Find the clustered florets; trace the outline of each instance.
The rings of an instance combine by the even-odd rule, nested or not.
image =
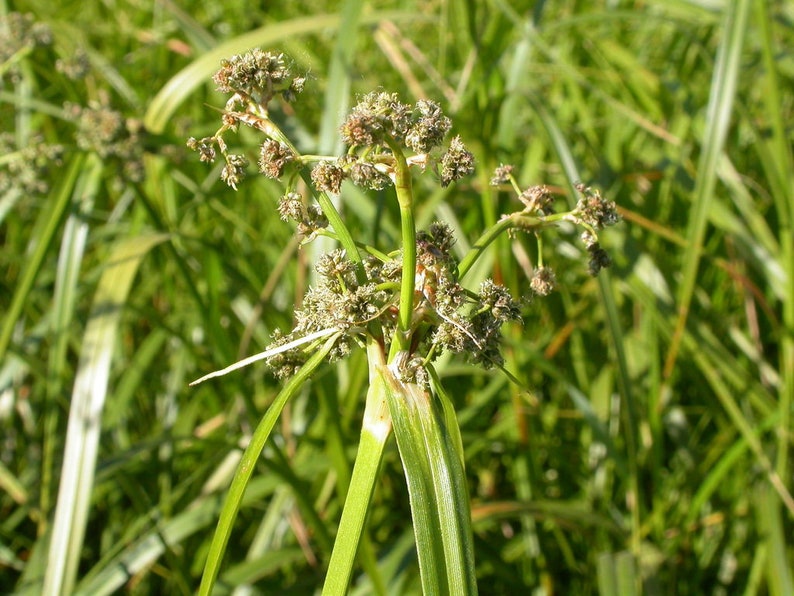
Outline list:
[[[0,167],[0,195],[4,195],[13,189],[20,194],[26,195],[46,193],[49,189],[47,178],[48,171],[61,164],[64,149],[62,145],[46,143],[41,135],[31,137],[25,146],[18,149],[14,133],[4,132],[0,134],[0,153],[4,158]]]
[[[337,163],[345,178],[349,178],[353,183],[368,189],[380,190],[392,182],[391,176],[394,166],[393,151],[405,148],[416,154],[411,157],[412,163],[423,166],[429,163],[437,163],[442,185],[446,186],[472,172],[474,168],[472,154],[466,150],[460,137],[453,137],[447,150],[438,158],[430,157],[440,147],[452,124],[435,101],[420,100],[413,106],[401,102],[397,93],[373,92],[362,97],[340,128],[342,139],[350,148],[349,153]],[[329,190],[327,184],[317,188],[321,190]]]
[[[311,178],[314,185],[320,191],[338,194],[341,190],[341,185],[344,178],[344,172],[343,168],[333,162],[325,161],[319,161],[311,171]]]
[[[425,359],[434,359],[446,350],[464,354],[467,359],[488,368],[501,365],[503,361],[499,350],[501,326],[507,321],[520,320],[520,311],[507,289],[489,280],[483,282],[477,295],[471,295],[457,282],[457,264],[450,251],[455,241],[451,228],[446,224],[436,221],[428,230],[417,232],[416,295],[411,327],[411,350],[405,361],[404,380],[423,382],[426,378],[417,364]],[[321,282],[306,294],[301,309],[296,312],[296,325],[289,335],[275,334],[271,350],[317,331],[334,328],[345,331],[330,354],[332,359],[347,356],[356,340],[362,343],[370,325],[375,322],[383,334],[383,341],[390,341],[396,329],[396,306],[399,300],[398,289],[401,276],[400,255],[386,261],[369,259],[366,264],[367,282],[357,282],[354,265],[342,250],[335,250],[321,257],[316,266]],[[280,378],[292,375],[311,353],[302,346],[273,355],[268,361]],[[290,202],[297,211],[299,198],[291,197]]]
[[[293,161],[296,157],[292,149],[285,144],[272,139],[267,139],[260,147],[260,156],[258,161],[259,171],[270,179],[278,179],[283,175],[286,165]]]
[[[527,211],[531,212],[535,212],[541,215],[550,215],[554,212],[553,207],[553,197],[546,186],[531,186],[523,191],[518,195],[518,199],[525,205]]]
[[[300,194],[293,192],[287,192],[279,201],[278,209],[280,216],[283,221],[293,220],[297,225],[297,231],[300,237],[311,237],[319,230],[328,227],[328,221],[326,216],[317,204],[305,205]]]
[[[49,46],[52,42],[52,32],[49,26],[44,23],[36,22],[31,14],[24,14],[16,12],[0,15],[0,63],[3,67],[0,76],[7,77],[12,81],[19,80],[19,69],[14,63],[13,58],[21,53],[30,51],[38,47]]]
[[[349,151],[344,157],[317,159],[311,173],[312,182],[319,191],[338,194],[345,179],[366,189],[380,190],[393,183],[396,151],[407,150],[413,154],[406,156],[411,164],[425,168],[429,163],[439,174],[443,187],[469,174],[474,170],[473,157],[458,136],[453,138],[446,153],[438,150],[452,125],[437,103],[429,100],[418,100],[414,106],[401,102],[397,93],[373,92],[361,97],[340,128],[340,134]],[[277,95],[291,102],[303,88],[305,77],[295,77],[285,55],[256,50],[225,60],[213,78],[220,92],[232,93],[222,117],[223,126],[214,136],[188,139],[187,146],[198,152],[202,161],[213,163],[219,150],[226,162],[221,178],[233,188],[244,178],[248,159],[241,155],[228,154],[223,134],[241,123],[269,134],[273,125],[268,119],[268,104]],[[298,167],[311,160],[298,157],[293,149],[272,136],[261,145],[257,162],[260,172],[271,178],[282,178],[287,165],[298,161]]]
[[[232,188],[236,190],[238,185],[245,177],[248,164],[248,160],[244,155],[236,154],[230,154],[226,156],[226,164],[221,172],[221,179],[225,182]]]
[[[77,123],[77,130],[75,136],[77,145],[82,149],[96,152],[102,158],[117,158],[122,163],[125,174],[129,179],[140,181],[143,177],[143,151],[140,135],[141,121],[125,118],[123,114],[107,106],[92,104],[85,107],[67,102],[64,106],[65,113]]]
[[[590,188],[582,184],[579,184],[575,187],[581,196],[577,203],[574,213],[573,219],[584,223],[590,226],[595,230],[599,230],[617,223],[620,219],[615,203],[605,199],[601,196],[599,191]]]
[[[302,91],[306,77],[293,77],[291,67],[284,54],[267,52],[257,48],[241,55],[236,55],[222,62],[222,66],[213,77],[219,91],[226,93],[233,93],[265,107],[278,93],[287,101],[292,101]]]
[[[597,231],[616,224],[621,220],[615,202],[603,198],[598,190],[592,189],[580,183],[576,188],[581,195],[574,210],[568,218],[586,228],[581,237],[589,254],[588,269],[589,273],[594,276],[603,269],[609,267],[612,262],[607,252],[599,245]]]
[[[304,297],[302,306],[295,314],[295,326],[289,335],[275,334],[270,348],[275,348],[315,332],[332,328],[346,331],[337,341],[329,356],[333,361],[349,355],[354,342],[362,338],[370,321],[376,319],[390,296],[371,281],[361,284],[357,282],[354,265],[346,256],[344,250],[338,249],[324,255],[318,262],[316,268],[320,276],[320,284],[315,288],[311,288]],[[271,356],[268,360],[276,375],[282,378],[292,376],[309,355],[304,348],[300,347]]]
[[[446,187],[451,183],[464,177],[474,171],[474,160],[473,156],[465,147],[459,136],[455,136],[451,141],[448,151],[442,155],[440,166],[440,172],[442,187]]]
[[[608,253],[599,245],[597,231],[621,221],[615,202],[604,199],[598,191],[581,184],[576,185],[576,189],[580,196],[574,209],[564,213],[555,214],[553,193],[545,186],[532,186],[521,190],[512,174],[513,166],[502,164],[495,169],[490,181],[491,186],[510,184],[525,207],[522,211],[503,216],[502,220],[510,220],[513,229],[534,231],[560,220],[567,220],[585,229],[580,235],[589,255],[588,272],[594,276],[612,264]],[[545,297],[556,288],[556,278],[552,269],[543,265],[541,244],[539,239],[539,263],[530,281],[530,287],[534,294]]]
[[[506,322],[520,320],[520,309],[507,290],[487,279],[476,293],[465,290],[458,281],[458,265],[451,252],[455,240],[450,226],[435,222],[425,231],[417,232],[413,308],[410,318],[400,311],[404,269],[401,250],[386,256],[375,249],[357,266],[342,249],[324,255],[317,264],[320,283],[310,289],[296,315],[295,328],[288,334],[275,333],[269,362],[279,377],[291,376],[307,357],[314,344],[302,344],[299,339],[335,330],[341,332],[330,355],[333,360],[347,355],[354,344],[370,339],[381,343],[388,354],[390,341],[399,339],[398,373],[403,381],[428,382],[427,364],[446,350],[464,354],[471,361],[487,367],[503,365],[499,347],[501,326]],[[188,140],[188,146],[197,151],[202,161],[214,162],[218,150],[226,161],[220,177],[233,188],[243,179],[249,160],[243,155],[229,153],[222,134],[242,123],[263,132],[267,138],[260,146],[257,162],[260,172],[273,180],[289,175],[288,189],[277,207],[282,219],[296,221],[299,234],[309,239],[329,225],[325,212],[316,204],[307,204],[296,190],[295,178],[305,166],[311,165],[310,182],[320,193],[340,194],[345,180],[367,189],[379,190],[399,182],[398,199],[411,187],[405,181],[410,167],[435,171],[443,188],[474,171],[474,158],[457,135],[443,149],[443,143],[452,126],[437,102],[419,99],[413,106],[402,102],[396,93],[372,92],[360,98],[340,127],[340,136],[348,148],[344,156],[300,156],[269,118],[268,103],[278,95],[290,102],[303,87],[304,77],[294,77],[285,55],[256,50],[224,61],[214,78],[219,90],[232,93],[222,117],[223,126],[214,136]],[[573,211],[554,213],[552,192],[543,185],[520,190],[513,175],[513,165],[501,164],[490,179],[493,186],[511,185],[525,208],[502,218],[503,229],[520,229],[535,232],[564,218],[584,228],[582,239],[590,256],[589,270],[593,275],[611,262],[598,242],[597,231],[618,221],[616,206],[585,186],[577,187],[581,197]],[[545,296],[555,288],[555,273],[542,263],[542,249],[539,245],[537,266],[529,285],[534,294]]]

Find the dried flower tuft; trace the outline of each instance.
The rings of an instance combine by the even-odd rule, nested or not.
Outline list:
[[[440,167],[441,183],[443,187],[447,187],[452,182],[460,179],[474,171],[474,157],[466,148],[459,136],[453,138],[447,151],[441,158]]]
[[[534,293],[539,296],[547,296],[556,288],[556,277],[552,269],[546,266],[537,268],[530,282],[530,286]]]
[[[260,147],[260,155],[258,161],[259,171],[269,178],[274,179],[278,179],[283,175],[285,166],[295,159],[295,155],[291,149],[285,144],[268,138]]]
[[[219,91],[226,93],[235,93],[251,99],[264,108],[278,93],[287,101],[291,101],[302,90],[305,79],[301,77],[293,77],[291,68],[284,54],[268,52],[256,48],[244,54],[235,55],[221,63],[221,67],[213,77]]]
[[[498,186],[502,184],[507,184],[510,180],[514,166],[507,164],[500,164],[495,170],[490,180],[489,184],[492,186]]]

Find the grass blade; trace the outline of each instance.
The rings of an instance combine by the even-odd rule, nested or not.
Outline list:
[[[93,485],[101,423],[101,415],[106,398],[112,358],[122,310],[140,262],[154,246],[166,240],[168,236],[162,235],[123,239],[112,252],[107,268],[101,277],[84,337],[80,360],[72,394],[64,455],[64,460],[43,589],[45,595],[71,593],[79,565]]]
[[[11,341],[12,335],[32,287],[41,269],[44,259],[47,254],[73,195],[73,189],[84,162],[84,156],[79,156],[64,168],[65,173],[58,188],[53,194],[52,204],[41,210],[39,218],[35,225],[31,243],[34,247],[32,254],[26,260],[26,265],[21,278],[17,283],[13,298],[3,318],[3,323],[0,332],[0,361],[4,360]]]
[[[296,394],[329,353],[339,336],[339,333],[331,336],[320,349],[316,351],[295,376],[287,383],[271,405],[255,430],[239,464],[224,504],[208,554],[199,591],[199,595],[208,596],[211,592],[218,574],[225,549],[231,535],[232,528],[243,499],[245,491],[258,459],[283,408],[292,396]]]
[[[678,319],[665,364],[664,377],[669,379],[676,361],[696,284],[698,271],[703,251],[705,231],[713,199],[718,166],[731,120],[732,111],[741,64],[741,57],[745,34],[749,27],[750,0],[738,0],[726,5],[724,37],[720,45],[714,71],[706,119],[706,126],[702,146],[702,154],[699,162],[690,214],[687,241],[688,248],[684,258],[682,280],[678,293]]]

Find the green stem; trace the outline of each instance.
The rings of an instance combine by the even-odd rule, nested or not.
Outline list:
[[[386,401],[384,381],[375,371],[383,364],[384,356],[378,343],[370,341],[367,348],[370,371],[370,382],[363,419],[361,437],[352,475],[329,565],[329,570],[322,592],[323,596],[342,596],[347,593],[357,551],[362,538],[363,531],[385,445],[391,433],[391,419]]]
[[[327,193],[314,190],[319,205],[336,234],[349,259],[356,264],[356,276],[359,283],[364,283],[366,279],[363,267],[363,260],[357,248],[354,239],[333,202]],[[286,135],[269,118],[266,111],[258,111],[256,115],[262,120],[257,127],[271,138],[287,146],[300,159],[301,155]],[[300,169],[300,176],[309,188],[314,188],[309,175],[304,169]]]
[[[483,253],[485,249],[501,234],[512,228],[518,228],[524,230],[537,230],[554,225],[555,221],[561,219],[564,214],[542,218],[531,216],[521,212],[517,212],[504,217],[484,232],[461,261],[458,267],[459,276],[460,280],[470,271],[476,261]]]
[[[389,145],[395,158],[395,188],[400,209],[402,250],[402,271],[398,328],[388,358],[392,362],[397,353],[408,350],[410,339],[410,329],[413,313],[416,269],[416,234],[413,207],[413,197],[411,173],[404,155],[399,146],[390,141]]]

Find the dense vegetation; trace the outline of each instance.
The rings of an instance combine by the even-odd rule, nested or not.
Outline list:
[[[477,161],[475,174],[443,190],[430,177],[417,180],[417,226],[445,220],[456,231],[459,256],[502,215],[520,208],[514,194],[488,185],[496,166],[511,163],[521,185],[547,184],[561,206],[572,207],[580,181],[617,203],[624,220],[601,239],[615,263],[593,279],[577,234],[563,226],[543,243],[543,260],[557,271],[558,291],[523,304],[523,322],[504,326],[504,365],[520,382],[447,356],[435,365],[457,409],[471,499],[478,584],[482,594],[629,594],[640,585],[646,594],[793,594],[792,408],[794,404],[794,171],[792,156],[794,9],[789,1],[720,1],[436,2],[281,2],[262,10],[245,2],[5,1],[0,3],[0,275],[0,593],[57,594],[65,584],[80,593],[188,594],[196,590],[229,481],[250,434],[284,383],[260,363],[189,389],[188,382],[267,347],[275,330],[290,331],[295,307],[314,280],[314,261],[332,242],[299,246],[292,225],[278,218],[281,184],[253,172],[233,190],[184,143],[215,133],[225,100],[211,81],[222,59],[255,47],[287,52],[308,76],[302,97],[273,115],[305,154],[338,152],[338,126],[358,97],[373,90],[397,91],[406,101],[438,100]],[[219,576],[219,594],[247,584],[264,593],[312,593],[322,586],[359,438],[368,370],[360,349],[345,360],[325,366],[287,406],[254,472]],[[380,576],[354,575],[354,593],[417,593],[419,583],[407,493],[397,448],[388,446],[361,554],[377,562]],[[364,243],[400,236],[397,207],[389,190],[368,192],[345,186],[339,203],[349,228]],[[472,276],[493,277],[516,297],[529,295],[537,244],[532,236],[519,234],[493,243]],[[235,150],[256,151],[255,132],[241,128]]]

